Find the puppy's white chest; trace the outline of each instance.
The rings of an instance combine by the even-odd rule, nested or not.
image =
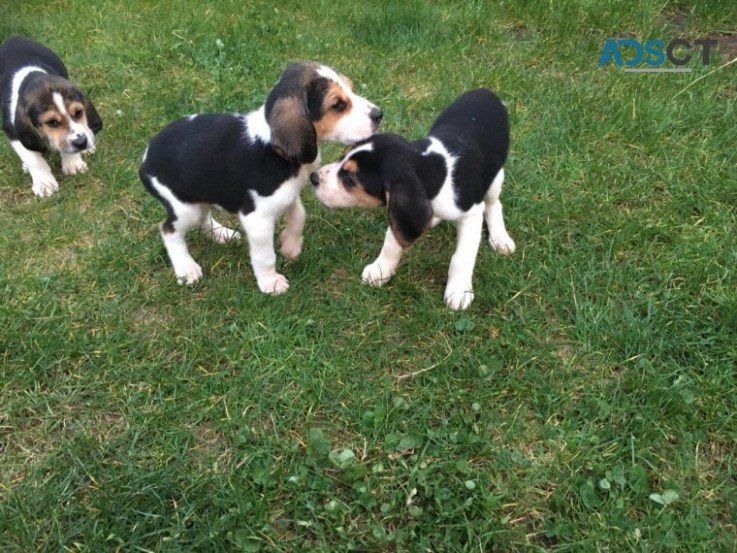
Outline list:
[[[270,215],[274,217],[279,217],[286,209],[290,205],[296,200],[306,183],[310,173],[319,167],[320,157],[318,153],[318,157],[313,164],[302,166],[297,175],[282,183],[274,193],[268,196],[261,196],[255,191],[251,190],[250,193],[254,203],[257,212]]]

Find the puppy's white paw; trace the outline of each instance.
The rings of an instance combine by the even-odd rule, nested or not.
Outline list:
[[[202,278],[203,274],[202,267],[193,260],[181,262],[178,266],[175,267],[175,271],[177,278],[177,283],[181,285],[185,284],[190,285]]]
[[[280,253],[286,258],[293,260],[297,259],[301,253],[303,244],[303,235],[297,236],[291,234],[284,230],[280,235],[280,240],[281,246]]]
[[[266,294],[277,295],[285,293],[289,287],[289,283],[286,277],[276,272],[274,276],[266,277],[258,279],[258,284],[260,291]]]
[[[51,173],[38,176],[34,176],[33,180],[32,189],[33,193],[38,197],[47,197],[56,193],[59,189],[58,183]]]
[[[223,226],[218,226],[207,232],[208,236],[217,243],[222,244],[226,243],[232,240],[236,240],[241,238],[241,234],[237,231]]]
[[[389,281],[393,275],[393,271],[381,265],[380,263],[374,262],[374,263],[367,265],[362,272],[362,283],[369,286],[380,287]]]
[[[489,238],[489,243],[493,249],[502,254],[508,255],[514,253],[516,249],[515,241],[506,233],[491,234]]]
[[[460,287],[451,287],[446,287],[444,298],[447,306],[448,307],[453,310],[466,310],[471,304],[475,296],[470,286]]]
[[[73,175],[86,172],[88,167],[86,162],[82,159],[81,155],[77,154],[70,156],[62,156],[62,170],[63,174],[68,175]]]

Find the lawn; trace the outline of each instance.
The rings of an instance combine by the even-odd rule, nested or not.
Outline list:
[[[39,201],[7,141],[0,142],[0,544],[2,552],[225,551],[591,552],[734,551],[737,547],[737,153],[737,100],[735,3],[687,0],[396,2],[217,0],[206,2],[10,0],[2,8],[0,40],[15,32],[40,40],[60,54],[75,81],[89,94],[106,123],[86,175],[60,178],[61,192]],[[263,296],[256,287],[244,242],[220,246],[193,232],[189,243],[206,276],[192,287],[179,287],[156,229],[165,212],[140,184],[136,171],[148,139],[170,121],[193,112],[249,111],[259,106],[288,61],[312,58],[337,68],[385,112],[383,130],[422,137],[439,111],[465,89],[487,85],[508,103],[513,136],[503,196],[507,226],[518,247],[513,257],[500,256],[482,242],[475,274],[475,301],[467,312],[449,312],[441,298],[456,237],[452,225],[438,225],[410,249],[390,284],[377,290],[360,284],[360,270],[378,254],[386,225],[384,212],[327,210],[308,187],[302,192],[308,214],[304,252],[297,262],[278,261],[291,286],[283,297]],[[606,39],[719,39],[707,67],[696,51],[688,73],[630,73],[613,64],[598,66]],[[322,159],[333,162],[342,148],[328,144]]]

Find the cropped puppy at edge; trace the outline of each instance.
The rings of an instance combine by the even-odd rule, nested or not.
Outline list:
[[[276,220],[286,211],[286,226],[280,237],[282,255],[293,260],[302,252],[305,211],[299,195],[310,174],[319,164],[319,144],[325,140],[352,143],[369,137],[378,129],[383,113],[372,103],[352,91],[350,81],[331,68],[312,62],[298,62],[288,66],[259,109],[245,114],[213,114],[193,115],[173,123],[151,140],[138,173],[146,188],[165,206],[168,215],[159,229],[179,283],[191,284],[201,278],[202,270],[189,253],[185,239],[187,229],[198,226],[215,242],[222,243],[241,236],[235,231],[224,227],[211,216],[212,206],[237,214],[248,239],[252,267],[260,290],[265,293],[280,294],[288,290],[288,280],[276,271],[276,256],[274,250],[274,233]]]
[[[85,172],[88,168],[81,154],[94,151],[94,136],[104,127],[101,118],[86,95],[69,81],[67,70],[58,56],[45,46],[24,37],[12,36],[0,44],[0,101],[2,105],[3,128],[13,148],[22,161],[24,170],[30,173],[32,180],[32,191],[39,197],[49,196],[58,191],[59,186],[42,154],[50,148],[60,153],[63,174],[68,175]]]
[[[506,231],[499,198],[504,178],[504,166],[509,146],[509,126],[506,108],[496,95],[484,88],[464,93],[442,112],[432,126],[428,137],[410,142],[395,134],[381,134],[357,144],[346,153],[341,161],[326,166],[310,176],[318,198],[329,207],[366,207],[387,205],[389,225],[379,257],[362,271],[362,282],[369,285],[381,286],[393,276],[404,250],[431,226],[443,220],[455,221],[457,225],[457,245],[451,261],[444,299],[449,308],[456,310],[468,308],[474,298],[472,279],[484,218],[489,229],[489,243],[497,251],[507,254],[515,252],[515,243]]]

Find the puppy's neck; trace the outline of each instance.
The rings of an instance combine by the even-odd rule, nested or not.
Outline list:
[[[265,116],[265,105],[263,105],[255,111],[248,113],[243,117],[246,124],[248,133],[252,140],[260,142],[265,145],[269,144],[271,140],[271,130]]]

